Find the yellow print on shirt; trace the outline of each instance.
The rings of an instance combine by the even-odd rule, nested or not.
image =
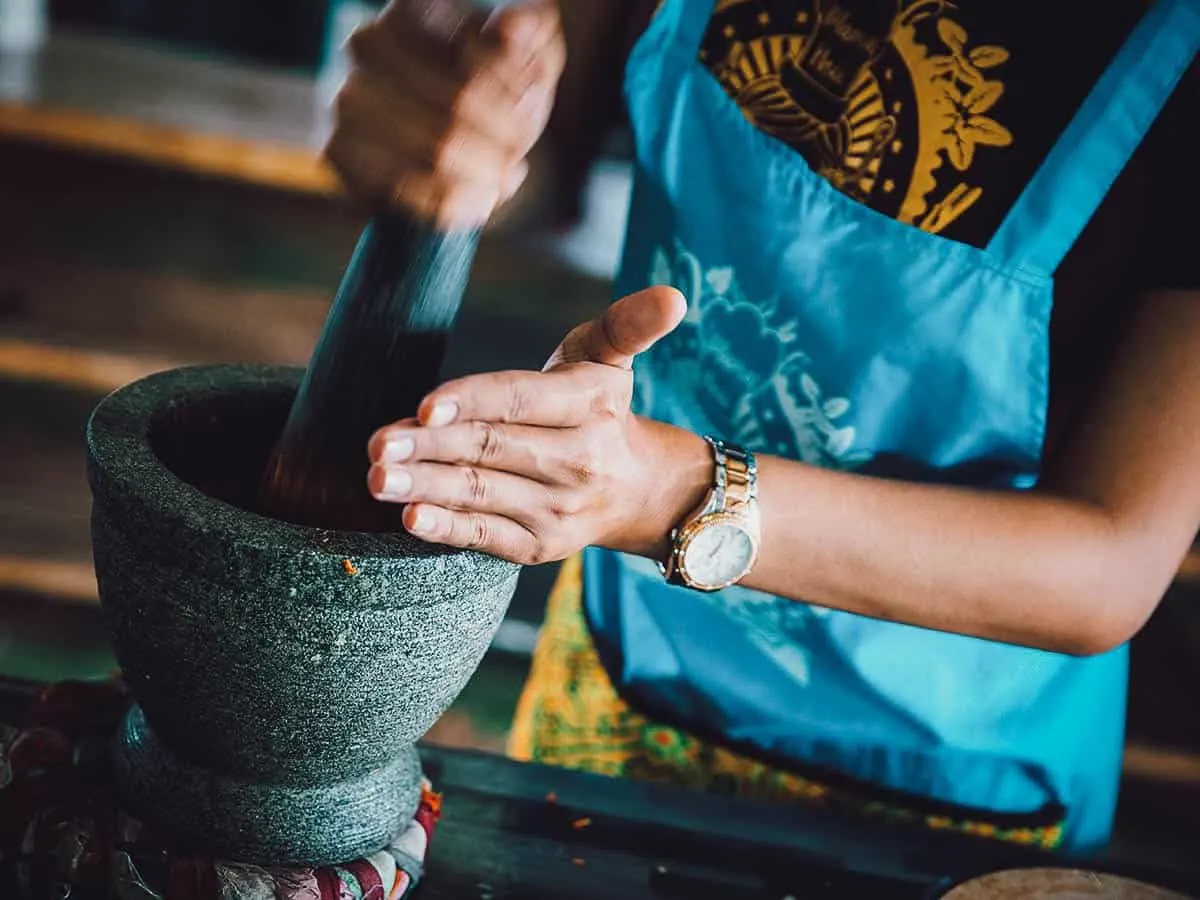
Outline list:
[[[953,16],[958,5],[946,0],[717,0],[699,56],[750,122],[799,151],[812,168],[845,194],[901,221],[938,234],[980,199],[984,189],[971,181],[970,172],[980,152],[1012,145],[1012,132],[991,116],[1006,87],[997,72],[1010,57],[1005,47],[975,42]]]

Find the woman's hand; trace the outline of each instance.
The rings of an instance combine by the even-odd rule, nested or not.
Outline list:
[[[483,12],[461,13],[471,5],[460,0],[392,0],[380,15],[349,38],[352,69],[335,102],[335,127],[324,153],[353,195],[370,205],[392,202],[448,228],[483,225],[496,207],[514,195],[528,172],[526,157],[546,127],[565,60],[565,44],[556,0],[526,0],[487,17]]]
[[[423,540],[486,552],[529,565],[562,559],[593,543],[650,556],[664,552],[670,529],[703,498],[712,478],[712,455],[701,437],[631,414],[632,359],[676,327],[686,311],[685,300],[671,288],[653,288],[617,301],[598,319],[572,330],[541,372],[511,371],[470,376],[441,385],[422,402],[417,418],[394,423],[376,432],[369,444],[371,493],[380,501],[408,504],[402,519],[407,529]]]

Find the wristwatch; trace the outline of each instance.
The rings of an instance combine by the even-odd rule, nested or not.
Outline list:
[[[748,575],[757,561],[761,536],[760,512],[757,497],[757,473],[755,457],[751,452],[713,437],[706,437],[714,456],[714,485],[702,505],[674,529],[670,536],[671,547],[666,561],[658,564],[667,582],[702,591],[717,591],[738,583]]]

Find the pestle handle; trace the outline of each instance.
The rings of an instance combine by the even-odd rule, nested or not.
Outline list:
[[[415,415],[420,400],[437,384],[450,336],[461,307],[479,239],[478,229],[448,232],[400,210],[377,214],[366,226],[345,273],[260,486],[259,505],[263,513],[310,526],[363,531],[399,531],[399,508],[375,501],[367,491],[367,440],[376,429],[390,422]]]

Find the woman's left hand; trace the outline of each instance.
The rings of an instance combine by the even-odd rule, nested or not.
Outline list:
[[[575,328],[561,344],[541,372],[510,371],[469,376],[442,385],[424,399],[416,417],[381,428],[369,442],[371,494],[380,501],[407,504],[402,521],[410,532],[426,541],[482,551],[525,565],[561,560],[592,544],[651,556],[665,547],[669,530],[700,501],[711,482],[711,456],[705,442],[696,435],[631,414],[632,359],[676,327],[687,309],[683,297],[671,288],[652,288],[617,301],[599,318]]]

